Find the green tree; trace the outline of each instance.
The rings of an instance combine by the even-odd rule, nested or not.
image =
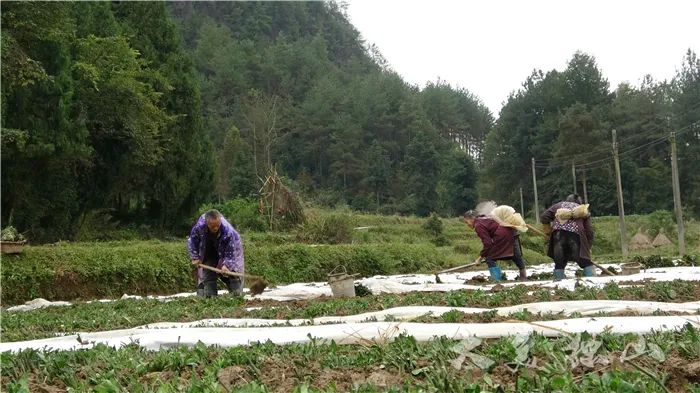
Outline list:
[[[415,200],[415,213],[421,216],[426,216],[436,209],[437,195],[436,188],[440,171],[439,164],[439,155],[433,139],[435,137],[427,132],[419,132],[407,147],[406,159],[403,163],[403,171],[406,176],[406,192],[408,196]]]
[[[700,154],[700,60],[695,52],[689,49],[684,57],[682,65],[672,82],[672,95],[673,99],[671,124],[675,130],[679,130],[678,141],[679,180],[681,185],[682,204],[688,206],[696,215],[700,215],[700,174],[697,169],[697,158]]]
[[[157,80],[153,81],[154,87],[163,94],[162,99],[167,113],[177,119],[164,130],[164,139],[168,141],[162,161],[152,172],[151,192],[144,196],[148,217],[164,228],[171,228],[189,221],[199,205],[214,193],[213,162],[214,156],[211,143],[203,126],[200,97],[195,75],[193,63],[182,47],[178,31],[168,15],[165,3],[118,3],[113,6],[116,16],[126,35],[130,36],[132,45],[139,50],[145,60],[157,65],[157,69],[169,86]],[[149,21],[144,25],[143,20]]]

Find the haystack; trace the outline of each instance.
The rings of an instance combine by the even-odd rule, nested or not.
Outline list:
[[[663,232],[659,232],[655,238],[654,239],[652,244],[654,247],[658,247],[665,246],[673,244]]]
[[[306,222],[302,204],[297,196],[286,187],[282,182],[276,171],[272,169],[264,182],[262,187],[259,192],[260,197],[259,202],[259,210],[265,217],[268,222],[270,229],[278,229],[281,227],[289,227]]]
[[[632,238],[629,246],[631,250],[642,250],[652,248],[652,243],[650,237],[639,229],[635,235]]]

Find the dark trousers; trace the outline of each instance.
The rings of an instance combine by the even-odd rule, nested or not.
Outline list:
[[[574,261],[582,268],[593,265],[590,260],[580,257],[580,238],[578,234],[573,232],[561,230],[557,230],[552,233],[551,237],[553,257],[555,264],[555,269],[564,269],[569,261]]]
[[[217,286],[218,280],[221,280],[226,286],[230,293],[242,296],[243,282],[242,278],[223,275],[213,271],[205,269],[203,269],[203,281],[198,285],[197,292],[198,296],[210,297],[217,296],[218,294]],[[216,260],[206,260],[202,263],[209,266],[216,267],[218,263]]]
[[[497,267],[496,260],[510,260],[514,262],[519,269],[525,269],[525,263],[522,256],[522,253],[518,236],[516,235],[514,239],[513,250],[513,257],[493,258],[487,258],[486,262],[489,268]]]

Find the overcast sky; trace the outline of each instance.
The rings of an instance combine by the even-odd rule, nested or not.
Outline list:
[[[594,56],[613,90],[619,83],[626,81],[638,86],[643,76],[649,74],[657,80],[671,79],[680,66],[686,50],[700,51],[700,0],[627,1],[613,0],[565,1],[483,0],[479,1],[413,0],[349,0],[347,12],[352,22],[367,42],[376,44],[392,68],[408,82],[423,87],[427,81],[435,81],[438,77],[456,86],[463,87],[480,97],[496,117],[511,91],[518,89],[534,68],[546,71],[553,69],[563,70],[575,51],[580,50]]]

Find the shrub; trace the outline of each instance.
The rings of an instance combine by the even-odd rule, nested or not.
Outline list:
[[[2,241],[13,242],[20,242],[25,240],[24,236],[20,233],[13,226],[9,226],[3,229],[2,230],[1,235],[1,239]]]
[[[451,243],[443,233],[443,225],[442,221],[436,213],[432,213],[422,226],[422,228],[428,232],[433,236],[432,243],[439,247],[444,246],[450,245]]]
[[[422,227],[432,235],[432,236],[437,237],[443,234],[443,226],[442,222],[439,217],[436,213],[432,213],[430,217],[425,222]]]

